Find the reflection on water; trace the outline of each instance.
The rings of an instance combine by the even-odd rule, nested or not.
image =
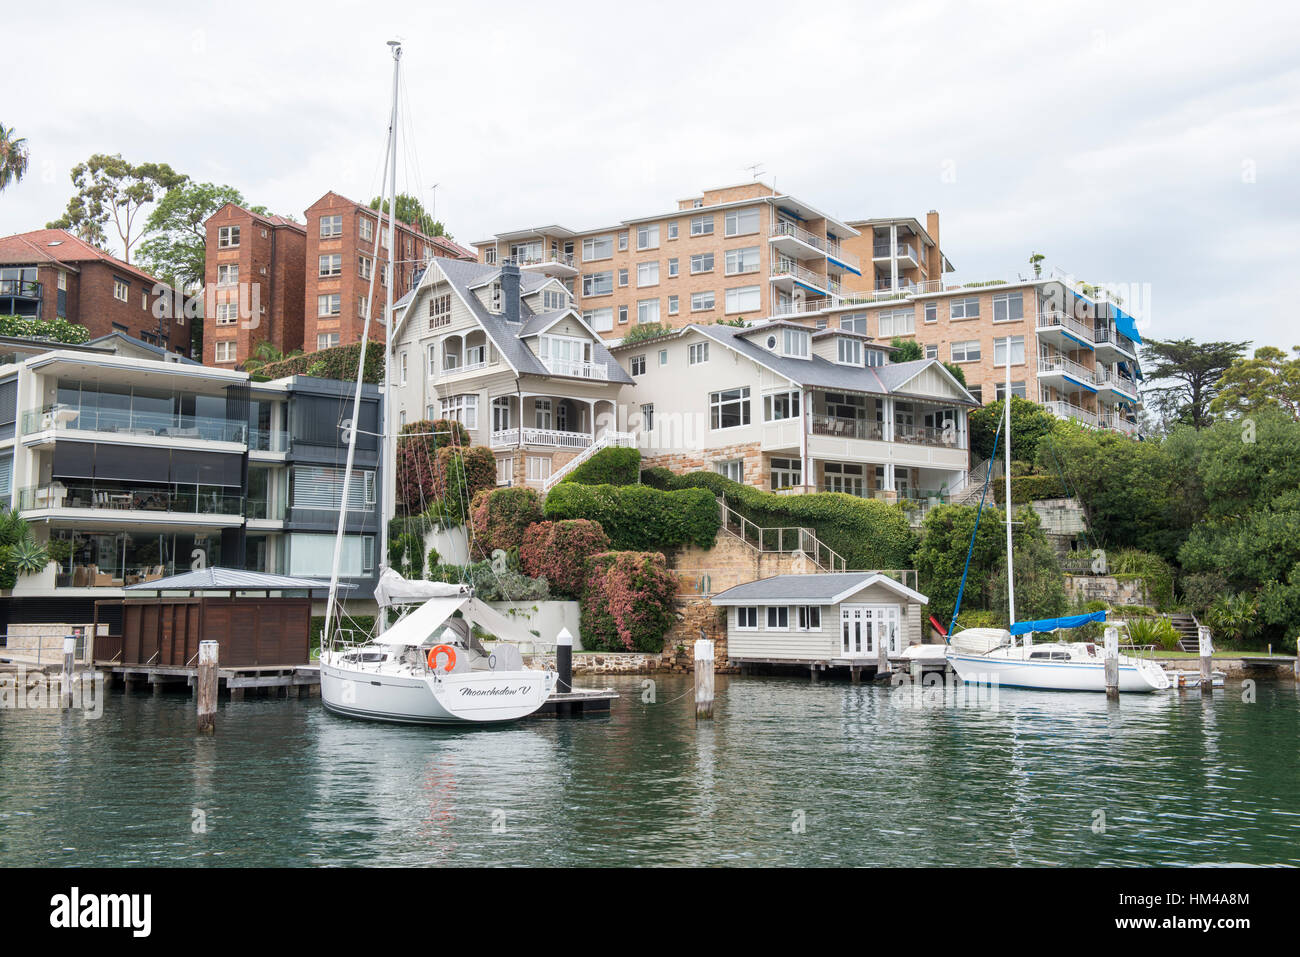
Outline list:
[[[623,695],[610,718],[533,721],[496,729],[435,729],[374,725],[328,715],[316,700],[223,702],[215,738],[197,737],[190,698],[113,695],[98,722],[59,712],[0,711],[0,864],[336,865],[849,864],[1139,865],[1240,862],[1300,864],[1298,693],[1290,683],[1261,684],[1257,703],[1245,704],[1235,683],[1204,700],[1199,692],[1129,697],[1116,704],[1096,695],[1003,691],[995,709],[897,707],[884,687],[720,676],[715,720],[695,725],[688,678],[659,678],[657,704],[642,703],[639,678],[614,680]]]

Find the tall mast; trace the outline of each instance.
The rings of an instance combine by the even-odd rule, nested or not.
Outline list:
[[[392,104],[390,121],[388,223],[388,276],[384,320],[384,367],[382,397],[382,422],[380,448],[381,489],[380,506],[380,548],[378,561],[381,567],[388,567],[388,554],[389,522],[394,513],[396,455],[389,452],[396,448],[393,426],[394,408],[391,370],[393,321],[394,286],[397,279],[397,239],[395,227],[399,71],[402,49],[399,41],[388,41],[394,61],[393,70]]]
[[[1011,406],[1012,402],[1011,379],[1011,336],[1006,338],[1006,368],[1004,400],[1005,404],[1005,412],[1004,429],[1007,437],[1004,443],[1005,463],[1005,488],[1006,532],[1009,624],[1014,624],[1016,620],[1015,606],[1012,535],[1011,461]]]

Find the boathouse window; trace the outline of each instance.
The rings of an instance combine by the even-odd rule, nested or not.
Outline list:
[[[798,606],[797,610],[797,630],[804,631],[816,631],[821,629],[821,610],[819,606]]]
[[[738,630],[757,630],[758,626],[758,608],[755,606],[748,606],[744,607],[738,607],[736,611],[737,615],[736,626]]]
[[[766,615],[767,621],[767,628],[770,630],[789,630],[789,608],[785,606],[768,606]]]

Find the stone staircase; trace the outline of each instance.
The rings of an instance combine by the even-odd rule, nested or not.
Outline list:
[[[568,475],[601,450],[614,447],[632,447],[635,443],[635,436],[630,433],[607,431],[554,472],[544,482],[542,488],[543,496]]]
[[[950,504],[961,505],[978,505],[992,464],[992,460],[985,460],[970,470],[964,486],[950,495]]]
[[[757,525],[728,506],[723,498],[719,498],[718,502],[722,521],[722,530],[731,536],[738,538],[756,552],[794,556],[806,558],[808,572],[844,571],[847,567],[845,559],[818,538],[813,529],[805,527],[766,528]]]
[[[1169,621],[1180,636],[1178,644],[1179,650],[1193,654],[1199,653],[1199,629],[1200,623],[1194,615],[1190,614],[1175,613],[1168,616]]]

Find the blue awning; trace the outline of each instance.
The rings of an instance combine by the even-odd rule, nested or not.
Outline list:
[[[1112,305],[1114,316],[1114,321],[1119,332],[1133,340],[1136,344],[1141,344],[1142,340],[1136,326],[1136,321],[1130,316],[1117,306]]]
[[[1019,635],[1034,632],[1048,632],[1066,628],[1074,628],[1092,622],[1103,622],[1106,618],[1106,610],[1088,614],[1038,620],[1017,622],[1011,625],[1010,634]]]

